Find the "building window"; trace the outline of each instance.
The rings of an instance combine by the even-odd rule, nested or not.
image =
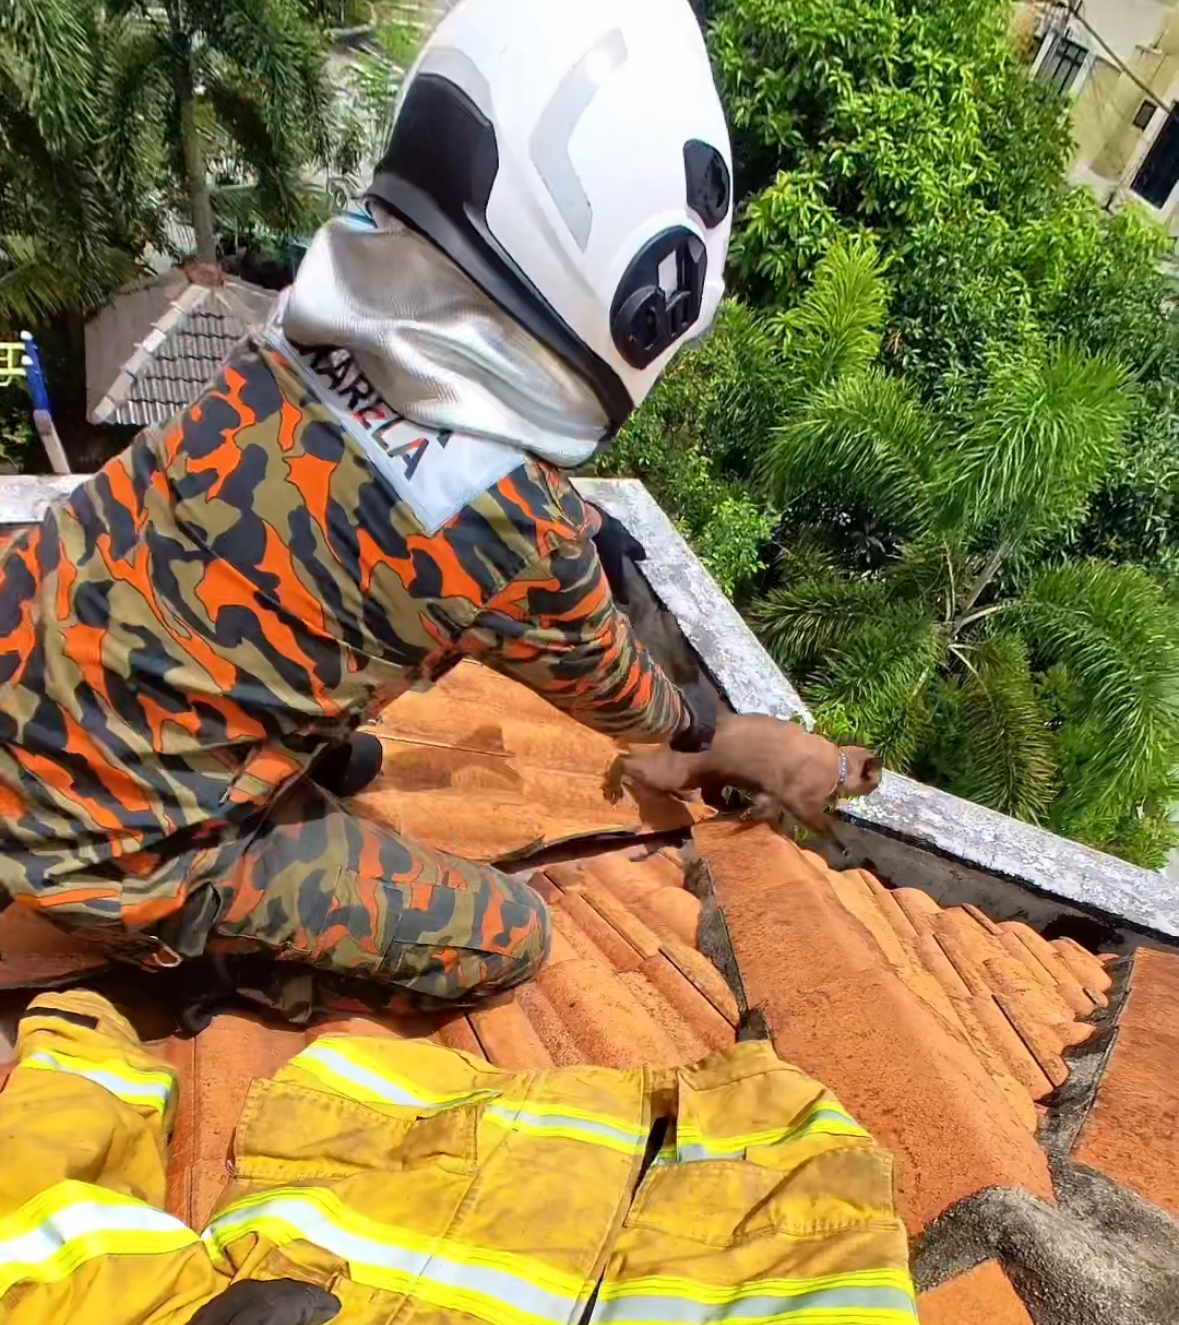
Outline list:
[[[1176,103],[1160,128],[1132,184],[1133,191],[1157,208],[1164,208],[1179,178],[1179,103]]]
[[[1044,41],[1052,43],[1036,69],[1036,78],[1053,86],[1062,93],[1069,92],[1088,55],[1087,48],[1062,33],[1048,35]]]
[[[1158,107],[1151,99],[1145,99],[1141,104],[1133,120],[1134,127],[1141,130],[1146,130]]]

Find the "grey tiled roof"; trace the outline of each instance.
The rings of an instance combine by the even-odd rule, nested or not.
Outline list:
[[[190,403],[210,380],[234,344],[263,319],[273,296],[266,292],[232,282],[223,287],[213,288],[195,284],[189,285],[150,330],[92,413],[96,422],[125,424],[139,427],[162,424]]]

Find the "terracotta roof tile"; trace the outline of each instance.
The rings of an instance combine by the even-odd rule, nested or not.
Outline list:
[[[1031,1318],[999,1264],[992,1260],[922,1296],[917,1303],[920,1325],[1031,1325]]]
[[[1036,965],[1043,968],[1058,988],[1060,993],[1079,1016],[1089,1015],[1095,1007],[1105,1007],[1108,1001],[1103,993],[1095,991],[1092,996],[1086,993],[1054,945],[1046,940],[1029,926],[1020,922],[1005,922],[1000,926],[1002,930],[1016,937],[1031,954],[1034,960],[1033,971]]]
[[[12,904],[0,913],[0,989],[47,988],[108,968],[109,959],[95,947],[71,936],[47,920],[18,904]]]
[[[1112,987],[1112,980],[1099,958],[1090,953],[1074,940],[1068,937],[1053,941],[1053,947],[1093,1002],[1100,1002],[1096,995],[1105,993]]]
[[[1179,1218],[1179,954],[1143,948],[1135,954],[1127,998],[1119,1019],[1116,1039],[1088,1119],[1072,1155],[1077,1159],[1136,1191]]]
[[[469,1018],[483,1056],[501,1067],[512,1070],[544,1069],[553,1066],[553,1061],[540,1036],[516,998],[508,997],[492,1001],[471,1012]]]
[[[923,1228],[952,1202],[990,1185],[1020,1186],[1049,1199],[1053,1193],[1046,1158],[1034,1139],[1035,1099],[1048,1095],[1051,1084],[1016,1026],[1019,1020],[1044,1054],[1057,1043],[1056,1026],[1072,1022],[1071,1010],[1014,962],[996,935],[966,911],[944,911],[928,896],[903,889],[891,897],[897,908],[879,905],[883,890],[864,876],[839,876],[763,826],[751,827],[720,820],[697,825],[693,839],[709,870],[729,930],[749,1002],[765,1011],[780,1054],[826,1083],[881,1143],[897,1152],[901,1208],[913,1232]],[[1019,997],[995,988],[990,962]]]
[[[828,1084],[885,1145],[898,1152],[902,1210],[916,1232],[956,1198],[997,1182],[1051,1196],[1046,1159],[1033,1140],[1037,1110],[1063,1069],[1063,1051],[1091,1033],[1079,1019],[1103,1000],[1111,982],[1102,964],[1066,939],[1050,944],[1025,926],[995,925],[974,909],[944,910],[918,889],[889,890],[866,871],[830,872],[821,859],[760,828],[719,820],[698,823],[687,851],[636,844],[604,851],[601,835],[685,827],[708,811],[652,799],[609,806],[600,786],[616,748],[495,674],[465,663],[427,695],[406,694],[381,717],[387,769],[362,807],[436,848],[492,859],[570,838],[592,837],[582,858],[548,866],[532,880],[549,897],[555,931],[548,965],[535,982],[471,1013],[422,1017],[337,1016],[306,1031],[278,1027],[238,1014],[221,1015],[194,1041],[169,1040],[159,1047],[181,1072],[182,1100],[170,1173],[170,1208],[200,1225],[224,1185],[230,1137],[251,1079],[270,1073],[318,1034],[345,1031],[429,1038],[513,1069],[592,1062],[622,1068],[678,1065],[732,1045],[740,1018],[737,997],[695,943],[702,903],[685,889],[685,861],[699,849],[714,876],[751,1002],[765,1005],[781,1053]]]
[[[616,806],[602,796],[602,779],[619,751],[612,741],[585,728],[522,687],[477,664],[464,661],[428,692],[402,694],[369,729],[384,742],[386,755],[382,778],[356,801],[367,813],[429,846],[480,860],[500,859],[544,845],[598,833],[652,831],[688,826],[695,817],[711,813],[701,804],[689,807],[669,798],[645,797],[642,806],[627,792]]]
[[[734,1039],[734,1027],[675,965],[660,952],[644,962],[640,971],[646,983],[655,990],[675,1013],[675,1020],[691,1028],[696,1043],[703,1045],[708,1052],[722,1052],[733,1045]]]
[[[638,970],[644,958],[587,900],[581,887],[566,891],[560,911],[572,921],[572,927],[567,930],[573,945],[587,955],[620,972]],[[587,950],[584,944],[577,944],[578,934],[587,937],[594,948]]]

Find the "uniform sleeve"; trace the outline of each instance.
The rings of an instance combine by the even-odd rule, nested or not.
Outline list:
[[[559,542],[548,555],[536,560],[487,606],[462,641],[465,653],[528,687],[588,727],[614,738],[653,743],[671,739],[688,717],[679,690],[653,660],[614,601],[596,550],[590,539]]]

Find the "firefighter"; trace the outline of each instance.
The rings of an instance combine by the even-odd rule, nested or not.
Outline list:
[[[510,988],[533,974],[547,953],[545,904],[526,886],[492,869],[435,853],[353,812],[311,775],[327,754],[344,791],[359,783],[350,733],[406,689],[425,689],[463,658],[473,658],[526,685],[584,724],[615,737],[696,748],[709,739],[707,706],[675,686],[650,658],[614,602],[592,539],[600,523],[566,478],[614,435],[681,346],[710,327],[721,296],[732,209],[729,140],[700,32],[686,0],[555,5],[549,0],[461,0],[426,43],[401,92],[391,140],[362,205],[323,226],[268,326],[234,351],[205,392],[165,428],[143,434],[13,546],[0,566],[0,893],[146,966],[172,965],[210,950],[269,954],[380,983],[425,1001],[466,999]]]

